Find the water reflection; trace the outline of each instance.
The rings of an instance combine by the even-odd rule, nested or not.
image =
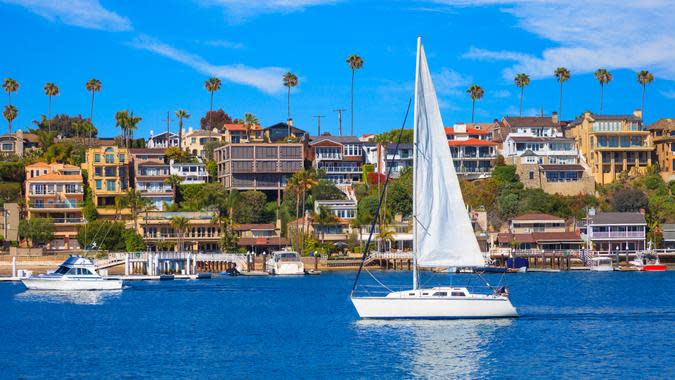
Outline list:
[[[20,301],[65,304],[98,305],[102,304],[110,300],[119,298],[123,290],[99,291],[49,291],[27,290],[16,295],[16,299]]]
[[[392,339],[401,339],[407,341],[407,348],[401,352],[402,359],[410,364],[411,375],[415,378],[474,378],[481,377],[481,363],[486,361],[491,352],[490,347],[499,331],[510,327],[514,321],[510,319],[496,319],[494,320],[401,320],[391,321],[369,320],[361,320],[355,323],[357,331],[364,334],[386,331],[394,335]],[[488,366],[487,362],[482,365]]]

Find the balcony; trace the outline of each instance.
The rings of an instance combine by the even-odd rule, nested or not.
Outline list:
[[[591,239],[601,239],[624,238],[628,238],[645,239],[645,231],[597,231],[599,232],[591,231]]]
[[[52,218],[53,223],[58,225],[59,224],[81,224],[85,223],[85,219],[81,218]]]
[[[155,240],[173,239],[177,239],[181,238],[184,240],[212,240],[221,238],[221,233],[200,233],[202,234],[194,233],[188,233],[182,238],[180,234],[172,233],[146,233],[142,235],[144,239]]]
[[[325,167],[319,166],[318,168],[319,170],[323,170],[327,173],[329,174],[333,173],[362,173],[362,169],[359,167],[353,166],[355,167],[339,167],[331,166]]]

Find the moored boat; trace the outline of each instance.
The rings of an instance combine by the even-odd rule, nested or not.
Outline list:
[[[614,270],[612,258],[608,257],[592,257],[590,264],[590,271],[603,272],[613,271]]]
[[[300,255],[296,252],[290,251],[274,251],[266,263],[267,273],[274,275],[305,275],[304,264],[301,259]]]
[[[97,273],[97,269],[93,262],[88,258],[77,256],[72,256],[67,259],[54,271],[44,274],[33,276],[21,281],[30,290],[80,291],[85,290],[117,290],[122,289],[123,284],[123,280],[109,280],[102,277]]]

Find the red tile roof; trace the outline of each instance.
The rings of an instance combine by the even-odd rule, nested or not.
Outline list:
[[[245,124],[224,124],[223,128],[231,132],[236,131],[241,131],[245,132],[247,131],[246,126]],[[258,125],[253,125],[251,130],[259,130],[262,128]]]
[[[509,243],[513,242],[526,243],[551,242],[582,242],[579,232],[570,231],[568,232],[538,232],[517,234],[507,233],[499,233],[497,239],[498,243]]]
[[[445,130],[446,135],[453,134],[475,134],[486,135],[490,134],[490,131],[486,129],[479,129],[468,127],[466,128],[466,132],[456,132],[454,131],[454,127],[446,127]]]
[[[540,213],[527,213],[513,218],[510,220],[514,221],[537,220],[546,220],[557,221],[565,219],[560,217],[559,217],[548,214]]]
[[[448,143],[449,146],[495,146],[498,144],[496,143],[491,141],[485,140],[481,140],[473,138],[470,138],[466,140],[449,140]]]

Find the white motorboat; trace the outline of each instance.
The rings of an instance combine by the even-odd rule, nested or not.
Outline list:
[[[510,302],[508,290],[502,286],[486,294],[470,292],[466,287],[444,287],[420,288],[418,268],[446,268],[455,267],[470,268],[485,267],[485,260],[478,245],[464,202],[447,141],[437,99],[423,47],[418,38],[414,108],[413,205],[413,273],[412,290],[392,291],[385,287],[386,295],[376,297],[372,292],[360,294],[358,287],[358,274],[352,292],[351,299],[360,317],[378,319],[418,318],[425,319],[478,318],[493,318],[518,317],[517,311]]]
[[[123,284],[123,280],[107,280],[100,276],[96,271],[96,267],[90,259],[78,256],[71,256],[62,263],[58,269],[49,273],[29,277],[29,278],[22,280],[27,289],[34,290],[66,291],[97,290],[117,290],[122,289]]]
[[[591,259],[590,266],[590,271],[603,272],[608,272],[614,270],[612,258],[608,257],[602,257],[598,256]]]
[[[304,264],[300,256],[297,252],[289,251],[275,251],[267,261],[266,266],[267,272],[273,275],[304,275]]]

